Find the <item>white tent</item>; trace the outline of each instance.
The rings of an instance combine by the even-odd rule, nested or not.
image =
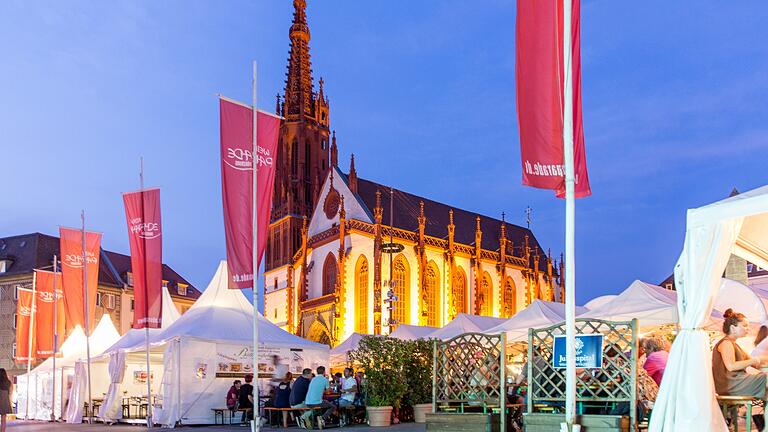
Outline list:
[[[534,300],[531,304],[497,326],[488,329],[482,332],[489,335],[496,335],[502,333],[506,333],[506,343],[527,341],[529,328],[547,327],[564,321],[565,317],[565,305],[561,303],[538,300]],[[576,311],[577,316],[587,311],[586,308],[577,306]]]
[[[603,305],[609,302],[614,299],[617,295],[605,295],[599,296],[594,298],[585,304],[584,307],[590,310],[594,309]]]
[[[718,311],[723,312],[729,308],[745,314],[748,320],[753,323],[764,323],[768,318],[768,313],[766,307],[768,304],[768,299],[761,298],[756,291],[746,285],[734,280],[723,278],[713,304],[713,308]]]
[[[54,377],[53,364],[53,358],[48,358],[29,373],[17,377],[17,408],[19,416],[40,420],[51,420],[51,410],[55,408],[56,418],[60,417],[63,411],[61,407],[66,406],[68,393],[66,387],[73,374],[73,368],[78,360],[86,355],[86,338],[82,329],[78,325],[60,347],[62,355],[56,359],[56,372]],[[90,336],[91,355],[95,356],[100,354],[120,337],[108,314],[104,314]],[[52,406],[53,399],[52,395],[54,379],[56,380],[56,405]],[[27,382],[29,382],[29,411],[27,414]]]
[[[675,284],[679,294],[678,303],[681,330],[672,347],[664,376],[651,419],[650,430],[660,432],[693,431],[702,432],[713,431],[724,432],[728,429],[716,401],[708,336],[703,328],[712,311],[714,300],[721,283],[721,278],[731,254],[735,254],[763,268],[768,268],[768,185],[697,209],[688,209],[685,240],[683,250],[675,268]]]
[[[443,327],[430,333],[428,337],[446,341],[464,333],[470,333],[481,332],[497,326],[507,320],[503,318],[499,318],[459,313],[456,317]]]
[[[330,368],[341,368],[346,366],[348,362],[347,353],[357,349],[362,338],[368,335],[355,332],[341,343],[332,349],[330,351]]]
[[[437,329],[436,327],[401,324],[392,332],[388,336],[403,340],[413,340],[427,338]]]
[[[211,408],[221,406],[233,378],[241,378],[247,373],[252,373],[253,307],[240,290],[230,290],[227,286],[228,279],[226,262],[222,261],[207,288],[191,308],[174,323],[151,337],[151,360],[153,393],[157,393],[159,402],[154,415],[155,422],[172,427],[178,422],[185,424],[210,424],[214,421]],[[258,319],[260,345],[259,374],[271,374],[271,355],[279,355],[294,373],[304,368],[328,364],[329,347],[309,341],[282,330],[259,314]],[[140,343],[123,350],[100,363],[110,382],[102,383],[103,392],[112,382],[128,386],[133,384],[119,375],[140,375],[145,354],[144,344]],[[75,412],[70,420],[77,421],[82,415]],[[146,381],[143,392],[136,390],[137,396],[146,392]]]
[[[634,318],[638,319],[640,327],[658,326],[677,323],[678,319],[677,306],[677,295],[675,291],[669,290],[637,280],[628,287],[609,302],[588,311],[580,317],[595,318],[613,321],[629,321]]]

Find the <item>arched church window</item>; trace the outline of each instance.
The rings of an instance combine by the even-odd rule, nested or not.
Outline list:
[[[504,284],[503,300],[504,304],[503,317],[510,317],[515,314],[516,310],[516,289],[514,281],[509,277],[507,277]]]
[[[426,270],[425,284],[426,298],[424,299],[426,304],[426,325],[434,327],[440,327],[439,288],[439,270],[433,260],[430,262]]]
[[[293,139],[291,146],[291,152],[290,156],[291,162],[291,172],[294,176],[298,174],[298,164],[299,160],[298,149],[298,143],[296,139]]]
[[[397,324],[410,324],[410,303],[409,299],[410,287],[410,271],[408,263],[404,256],[400,253],[393,262],[393,276],[392,280],[395,285],[394,292],[398,299],[393,304],[394,309],[391,316],[397,321]]]
[[[361,333],[368,333],[368,290],[369,286],[368,269],[368,262],[365,256],[361,255],[358,260],[355,269],[355,284],[356,312],[355,331]]]
[[[487,316],[491,316],[493,311],[492,304],[492,292],[493,292],[491,279],[489,273],[484,271],[481,281],[478,293],[478,300],[480,307],[480,315]]]
[[[453,280],[452,296],[453,296],[452,302],[455,309],[453,316],[454,318],[457,313],[466,313],[466,287],[467,285],[465,271],[457,265]]]
[[[322,295],[333,294],[335,290],[337,278],[338,270],[337,263],[335,257],[333,253],[329,253],[326,258],[323,268],[323,274]]]

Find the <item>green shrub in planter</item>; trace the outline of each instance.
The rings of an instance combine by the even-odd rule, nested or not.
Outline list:
[[[407,390],[407,383],[403,366],[407,358],[408,351],[402,341],[387,337],[366,336],[362,338],[357,349],[349,353],[350,360],[359,366],[366,376],[364,390],[367,397],[367,406],[386,406],[399,407]]]
[[[424,340],[420,339],[412,341],[402,341],[405,345],[407,361],[405,361],[403,366],[407,389],[404,399],[404,403],[411,406],[419,404],[432,403],[433,377],[433,340]]]

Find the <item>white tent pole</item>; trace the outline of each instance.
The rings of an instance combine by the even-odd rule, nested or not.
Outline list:
[[[257,62],[253,60],[252,95],[253,129],[253,152],[252,156],[253,172],[252,181],[253,185],[252,218],[252,237],[253,241],[252,248],[253,284],[253,363],[254,385],[254,398],[253,419],[251,424],[253,432],[260,431],[259,398],[258,373],[258,342],[259,338],[258,327],[258,289],[257,285],[258,259],[258,174],[257,111]]]
[[[31,370],[32,356],[32,349],[35,317],[36,301],[36,272],[33,272],[32,293],[32,304],[30,314],[28,329],[28,345],[27,366],[27,370],[26,374],[27,378],[27,389],[26,406],[25,419],[29,420],[30,384],[31,378],[30,374]]]
[[[566,353],[566,405],[565,424],[560,426],[562,431],[570,431],[572,426],[574,431],[580,430],[580,426],[575,426],[576,391],[575,356],[575,245],[575,192],[573,129],[573,101],[571,27],[572,0],[563,0],[563,80],[564,84],[563,95],[563,134],[565,177],[565,205],[566,209],[565,226],[565,299]]]
[[[145,321],[144,325],[145,331],[145,344],[146,356],[147,378],[147,416],[146,420],[147,428],[151,429],[153,425],[152,414],[151,383],[150,356],[150,349],[149,332],[148,317],[149,313],[148,281],[146,277],[146,256],[145,257],[144,274],[138,276],[143,278],[144,284],[144,313]],[[144,182],[143,157],[140,157],[140,184],[141,214],[142,222],[145,222],[144,195]],[[146,254],[146,240],[142,238],[142,243],[144,243],[144,249]]]
[[[56,254],[53,258],[53,336],[54,344],[52,364],[53,369],[52,382],[52,399],[51,408],[52,406],[51,421],[55,422],[57,417],[55,412],[56,406],[56,357],[58,350],[58,335],[57,300],[58,302],[56,281],[57,271],[57,265],[58,263]]]
[[[84,306],[85,314],[84,312],[85,329],[86,343],[87,365],[87,379],[89,412],[88,421],[89,425],[93,423],[93,406],[91,386],[91,366],[90,343],[89,314],[88,290],[87,267],[87,247],[86,242],[85,219],[84,210],[81,211],[82,231],[82,249],[83,265],[82,269],[83,286]]]

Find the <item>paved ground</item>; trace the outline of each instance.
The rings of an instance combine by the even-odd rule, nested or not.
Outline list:
[[[124,432],[147,431],[146,427],[122,425],[107,426],[102,424],[91,425],[83,424],[75,424],[21,421],[10,421],[8,427],[8,432],[77,432],[81,431],[92,432]],[[425,432],[425,424],[406,423],[385,428],[371,428],[367,426],[348,426],[338,430],[346,432],[376,431],[399,432]],[[153,430],[158,432],[163,431],[198,432],[222,432],[249,431],[249,427],[231,426],[190,426],[173,429],[155,428]],[[285,430],[286,429],[263,428],[263,432]],[[302,430],[292,426],[289,430],[296,431]]]

